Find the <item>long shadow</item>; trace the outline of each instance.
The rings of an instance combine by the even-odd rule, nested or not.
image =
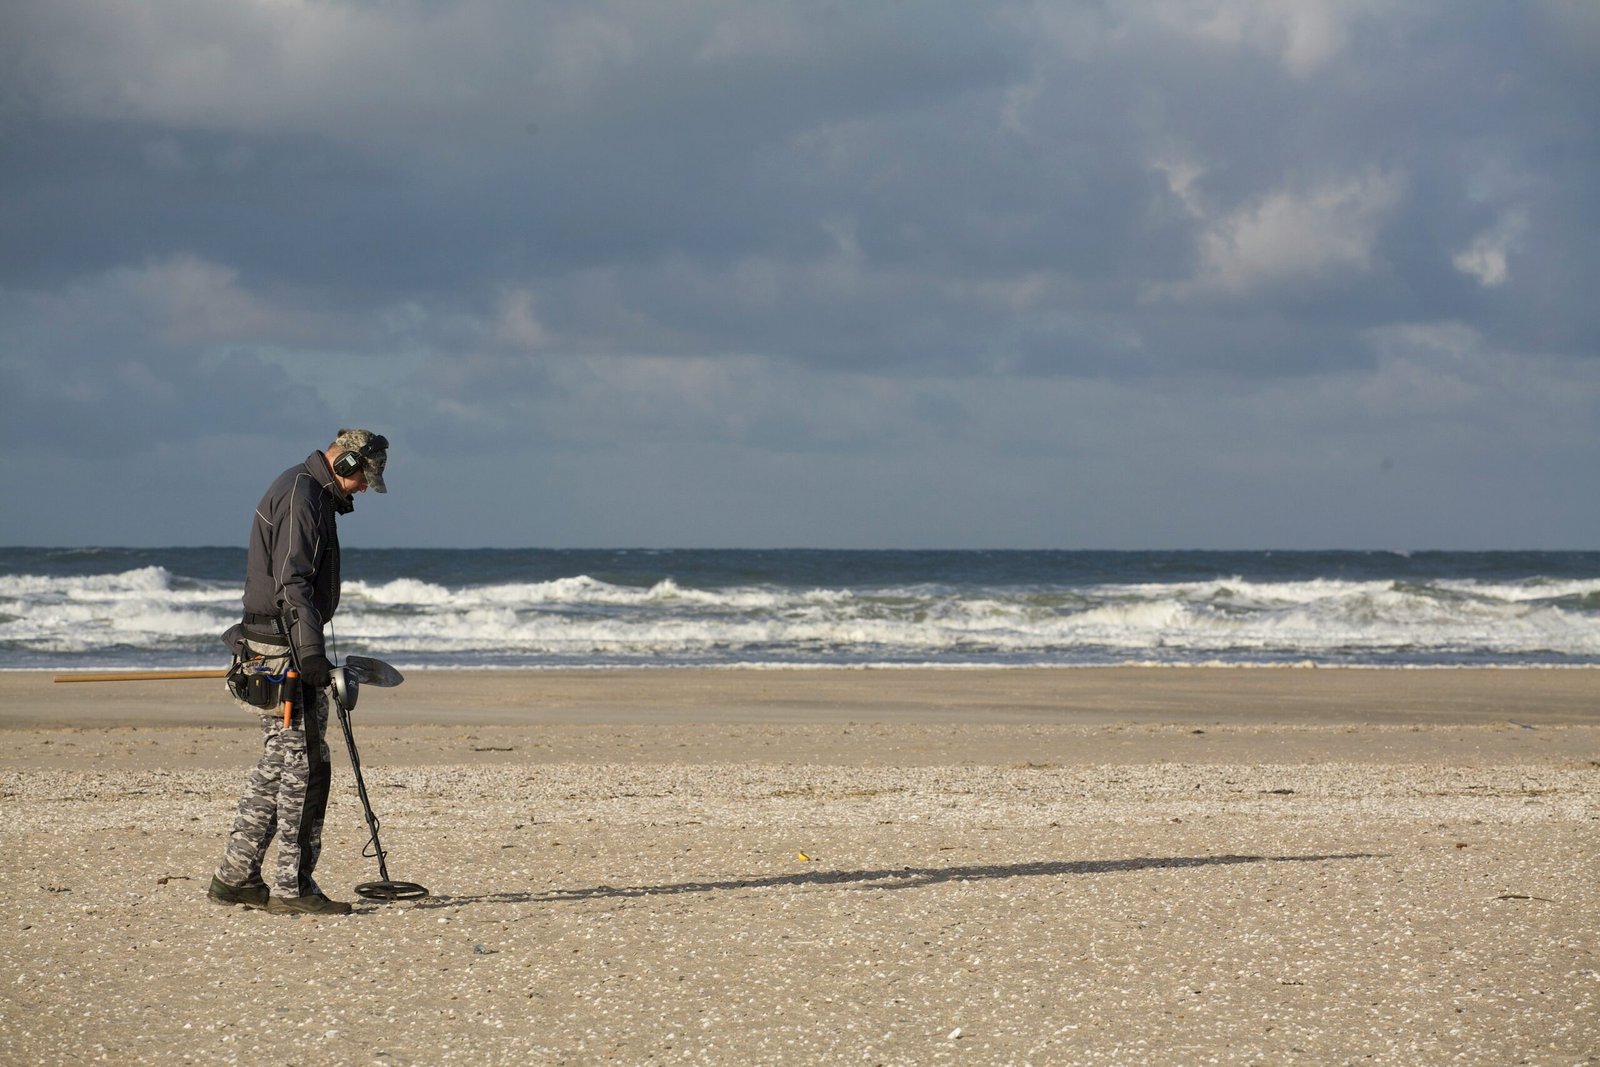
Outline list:
[[[598,886],[541,892],[501,892],[464,896],[434,894],[413,906],[420,909],[453,908],[482,903],[546,903],[658,896],[798,886],[842,886],[848,889],[900,890],[955,881],[973,881],[1042,876],[1081,876],[1158,869],[1173,869],[1254,863],[1292,863],[1383,858],[1385,854],[1353,853],[1345,854],[1272,856],[1240,855],[1194,857],[1144,857],[1110,860],[1065,861],[935,868],[906,867],[871,870],[821,870],[765,877],[641,886]]]

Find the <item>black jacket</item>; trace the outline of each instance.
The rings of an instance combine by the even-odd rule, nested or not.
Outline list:
[[[353,510],[353,501],[341,491],[323,453],[314,451],[304,463],[286,470],[269,487],[257,507],[248,545],[246,581],[243,602],[247,625],[253,616],[292,616],[292,643],[300,658],[312,653],[326,655],[322,628],[337,610],[340,594],[340,558],[336,516]]]

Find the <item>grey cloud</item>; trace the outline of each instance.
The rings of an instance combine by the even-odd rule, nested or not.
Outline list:
[[[1011,535],[1026,541],[1025,483],[1069,462],[1136,527],[1151,513],[1116,486],[1119,472],[1203,504],[1199,487],[1244,484],[1213,422],[1233,417],[1310,472],[1383,437],[1442,477],[1459,477],[1460,427],[1475,424],[1508,452],[1535,455],[1539,390],[1521,391],[1513,420],[1488,420],[1484,367],[1520,368],[1565,385],[1565,418],[1593,434],[1593,382],[1574,367],[1600,356],[1596,179],[1600,20],[1582,3],[1481,6],[1235,0],[1082,5],[637,3],[217,5],[196,0],[154,0],[137,8],[32,0],[11,5],[0,53],[0,372],[8,446],[67,422],[178,446],[199,434],[295,437],[362,420],[407,427],[432,461],[489,451],[564,457],[546,484],[576,515],[606,510],[582,499],[585,471],[627,484],[642,453],[706,458],[752,494],[763,483],[731,473],[743,448],[766,479],[801,478],[792,457],[826,463],[852,504],[885,492],[861,469],[937,493],[1015,507]],[[305,401],[277,428],[237,397],[241,382],[294,389]],[[1416,337],[1470,337],[1449,351],[1478,370],[1454,378]],[[1138,426],[1142,445],[1097,454],[1090,432]],[[960,482],[1012,459],[1026,470],[992,491]],[[1349,487],[1372,510],[1386,505],[1360,481],[1371,464],[1350,460]],[[1289,493],[1290,475],[1251,467],[1267,495]],[[1440,435],[1429,440],[1405,422],[1420,404]],[[1419,399],[1428,388],[1452,398],[1449,419]]]

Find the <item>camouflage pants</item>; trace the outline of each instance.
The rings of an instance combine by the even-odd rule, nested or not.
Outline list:
[[[273,895],[304,896],[321,892],[312,875],[321,851],[321,835],[331,779],[330,754],[325,738],[329,709],[327,691],[302,687],[300,703],[294,708],[291,726],[285,729],[280,710],[264,711],[242,704],[261,717],[263,752],[248,778],[216,877],[233,887],[269,884]],[[270,884],[263,877],[263,858],[274,836],[278,838],[276,862]],[[287,656],[268,658],[272,673],[280,673],[287,664]],[[272,646],[251,646],[251,652],[273,651]]]

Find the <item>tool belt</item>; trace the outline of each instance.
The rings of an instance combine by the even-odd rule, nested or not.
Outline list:
[[[287,674],[293,661],[288,639],[279,620],[274,616],[246,612],[242,624],[237,624],[223,635],[223,641],[232,653],[232,663],[225,677],[226,687],[236,699],[254,708],[267,710],[279,707],[286,698],[298,701],[297,680],[288,678]]]
[[[296,681],[288,678],[286,673],[274,675],[266,665],[264,657],[247,660],[235,659],[225,678],[228,689],[238,700],[264,710],[280,706],[285,698],[285,689],[291,689]],[[290,696],[298,696],[291,691]]]

